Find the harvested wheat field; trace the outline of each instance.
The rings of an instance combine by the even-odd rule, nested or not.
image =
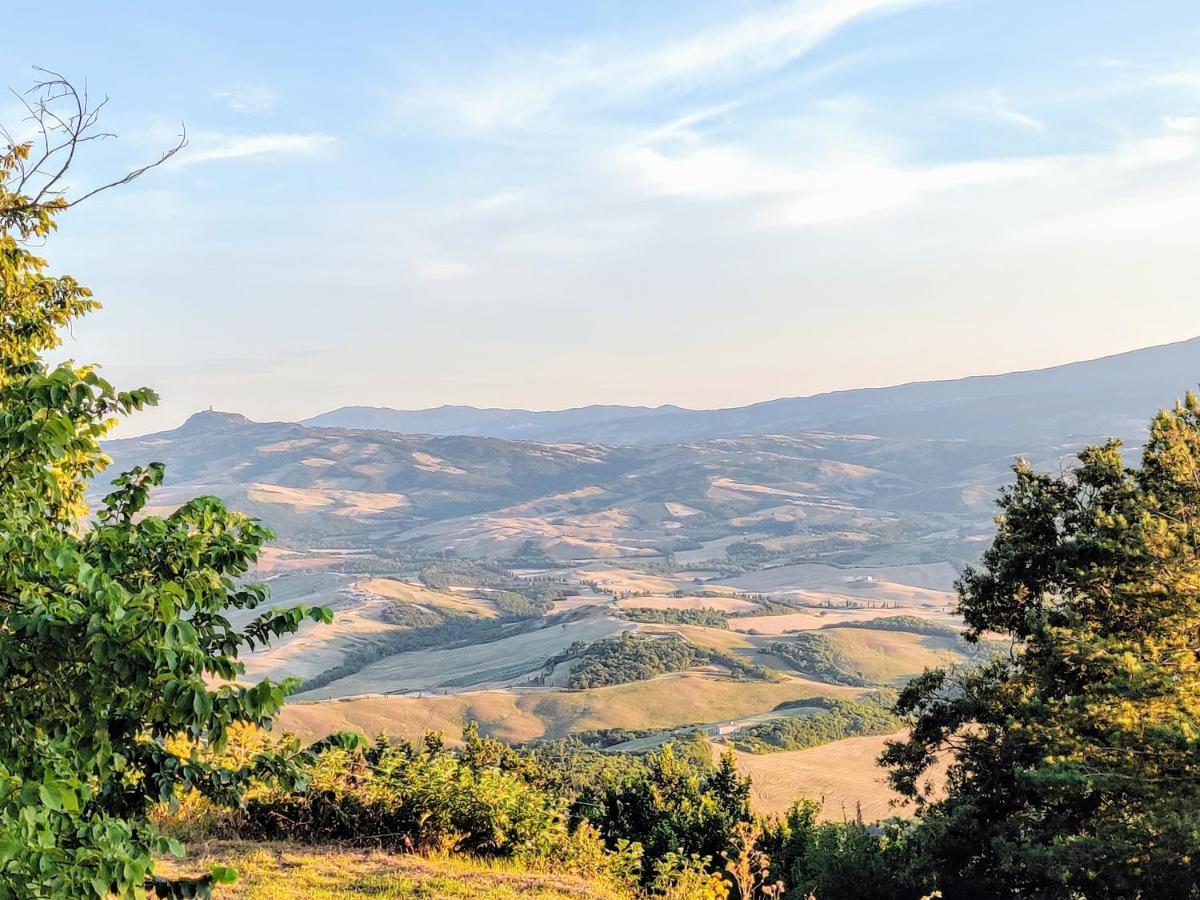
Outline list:
[[[371,610],[347,608],[335,606],[333,623],[329,624],[305,622],[294,635],[242,657],[246,670],[242,681],[253,682],[265,677],[278,680],[288,676],[309,678],[345,662],[347,656],[364,647],[370,646],[378,637],[401,630],[371,616]]]
[[[663,577],[629,569],[617,569],[598,568],[579,570],[576,574],[576,579],[585,584],[594,584],[598,590],[612,594],[628,594],[666,595],[675,591],[675,583]]]
[[[420,585],[389,578],[371,578],[355,584],[357,590],[403,603],[407,603],[447,612],[491,618],[496,616],[495,611],[485,602],[447,592],[433,590]]]
[[[769,711],[787,701],[823,695],[854,697],[862,690],[833,686],[798,678],[786,678],[780,683],[739,681],[719,676],[695,672],[663,676],[647,681],[579,691],[537,690],[495,690],[417,697],[366,696],[332,701],[290,703],[280,712],[276,729],[293,732],[309,741],[343,730],[413,739],[430,730],[442,732],[451,744],[458,742],[467,720],[478,721],[485,734],[513,743],[601,728],[650,729],[727,721]]]
[[[927,668],[945,666],[961,660],[962,655],[953,638],[924,636],[910,633],[862,628],[835,628],[821,631],[847,658],[853,660],[855,668],[871,681],[901,684],[918,675]]]
[[[158,874],[180,876],[201,875],[216,865],[232,865],[240,875],[233,885],[215,887],[213,895],[216,900],[357,900],[361,898],[387,898],[393,900],[412,898],[495,898],[499,900],[632,900],[632,893],[589,879],[535,870],[516,863],[493,862],[450,856],[425,856],[370,850],[305,847],[281,844],[247,844],[231,842],[192,846],[183,861],[161,861],[155,866]]]
[[[418,740],[424,733],[432,731],[444,734],[449,745],[458,745],[467,720],[481,721],[485,733],[507,742],[518,743],[544,736],[546,726],[534,715],[517,707],[520,694],[510,691],[482,691],[471,693],[416,697],[365,696],[346,700],[288,703],[277,716],[276,731],[296,733],[302,740],[313,741],[338,731],[349,731],[371,736],[382,733],[394,739]]]
[[[751,800],[756,811],[765,814],[783,814],[797,797],[806,797],[821,804],[821,818],[825,820],[841,820],[855,817],[860,806],[864,819],[871,820],[911,813],[911,808],[892,804],[902,799],[886,784],[886,771],[875,764],[887,741],[903,737],[904,731],[888,736],[874,736],[850,738],[803,750],[761,754],[753,754],[734,751],[739,771],[751,777],[753,782]],[[714,758],[728,749],[713,743]],[[942,776],[940,771],[934,776],[935,782]]]
[[[628,629],[628,623],[603,615],[592,615],[521,632],[466,648],[413,651],[393,654],[311,692],[307,699],[339,698],[364,694],[397,693],[438,690],[474,689],[526,679],[541,669],[547,659],[559,653],[576,641],[594,642]]]
[[[346,516],[370,515],[401,508],[410,504],[408,498],[401,494],[382,492],[367,492],[332,489],[322,489],[291,487],[277,484],[255,483],[249,486],[246,493],[247,499],[252,502],[283,505],[299,511],[336,506],[335,514]]]
[[[842,568],[824,564],[807,563],[775,567],[745,574],[725,582],[743,591],[755,593],[782,593],[804,598],[806,592],[821,592],[861,602],[884,602],[905,605],[943,607],[954,603],[953,584],[959,573],[948,563]]]

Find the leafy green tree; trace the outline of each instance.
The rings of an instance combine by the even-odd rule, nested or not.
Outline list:
[[[734,828],[739,823],[753,820],[749,804],[750,781],[737,773],[732,754],[726,754],[717,767],[701,766],[677,754],[672,744],[666,744],[663,748],[649,755],[641,766],[629,766],[626,776],[602,788],[595,797],[584,797],[583,806],[591,811],[593,820],[612,847],[622,840],[641,843],[648,861],[647,876],[652,873],[654,863],[673,854],[704,859],[714,868],[719,868],[723,853],[736,852]]]
[[[997,535],[978,569],[968,569],[959,583],[962,613],[975,638],[994,631],[1011,639],[1014,650],[969,673],[926,672],[902,693],[898,708],[916,716],[910,740],[890,746],[884,756],[897,789],[922,801],[922,829],[940,885],[948,897],[1192,897],[1200,894],[1200,438],[1200,401],[1190,393],[1184,403],[1155,417],[1138,467],[1126,467],[1118,441],[1088,448],[1071,471],[1056,475],[1036,473],[1024,461],[1015,466],[1016,482],[1001,493]],[[921,798],[920,781],[941,753],[950,757],[946,792],[940,799]]]
[[[54,232],[57,217],[74,203],[64,195],[63,181],[78,149],[95,137],[96,109],[65,80],[52,75],[26,97],[36,142],[8,142],[0,158],[0,897],[131,897],[143,895],[154,852],[180,849],[156,833],[146,817],[151,807],[189,788],[228,802],[252,774],[294,774],[289,759],[264,753],[235,771],[172,754],[166,742],[180,733],[198,744],[220,747],[233,723],[269,724],[291,686],[266,682],[241,686],[239,652],[296,629],[305,617],[328,621],[326,609],[272,610],[235,629],[225,612],[255,608],[266,598],[263,586],[239,582],[270,533],[254,520],[228,510],[214,497],[194,499],[167,516],[144,514],[149,492],[163,480],[163,467],[153,463],[120,475],[90,521],[84,504],[88,486],[108,462],[98,442],[119,417],[156,401],[152,390],[117,391],[90,366],[46,363],[44,355],[59,346],[59,331],[98,305],[88,290],[69,276],[48,274],[46,261],[32,251]]]
[[[927,894],[930,879],[922,870],[923,861],[912,824],[895,819],[877,823],[864,823],[860,814],[847,821],[819,822],[820,805],[811,800],[801,799],[780,819],[767,822],[761,848],[770,856],[774,872],[782,877],[787,887],[785,900],[808,900],[811,896],[827,900],[891,900],[895,898],[917,898]]]

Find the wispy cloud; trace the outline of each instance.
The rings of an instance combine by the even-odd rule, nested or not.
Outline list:
[[[231,135],[215,132],[204,132],[192,136],[188,148],[179,154],[178,165],[189,165],[206,162],[268,156],[315,156],[327,151],[336,141],[335,137],[321,133],[307,134],[279,133],[267,134]]]
[[[1093,207],[1096,198],[1107,196],[1112,204],[1131,201],[1143,186],[1174,180],[1183,190],[1182,175],[1200,166],[1200,116],[1164,117],[1158,129],[1133,136],[1091,153],[1065,153],[917,162],[908,159],[902,148],[871,131],[869,121],[859,131],[840,122],[810,129],[821,136],[799,150],[789,148],[771,153],[771,141],[720,142],[689,131],[686,140],[678,141],[678,119],[612,151],[608,158],[611,169],[644,198],[739,208],[741,222],[749,214],[757,224],[772,227],[805,227],[907,209],[945,196],[947,205],[956,208],[963,197],[976,197],[978,203],[1008,208],[1003,197],[992,194],[997,187],[1025,198],[1027,207],[1044,206],[1053,217]]]
[[[745,16],[683,38],[648,47],[581,45],[519,61],[460,85],[417,91],[403,98],[403,107],[438,110],[463,124],[478,128],[518,125],[565,102],[588,96],[596,103],[606,104],[663,90],[685,90],[720,80],[733,80],[781,69],[854,21],[929,3],[933,0],[808,0],[792,3],[772,11]]]
[[[230,110],[237,112],[252,113],[265,112],[274,107],[276,100],[276,94],[270,87],[260,86],[241,86],[223,90],[217,90],[212,93],[212,98],[226,104]]]
[[[1045,131],[1045,123],[1024,111],[1016,108],[1001,90],[993,90],[988,92],[983,102],[979,105],[979,109],[982,114],[993,117],[1001,121],[1037,131]]]

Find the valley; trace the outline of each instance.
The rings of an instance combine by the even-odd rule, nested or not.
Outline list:
[[[754,804],[763,811],[780,811],[801,793],[818,800],[827,818],[858,808],[883,816],[894,799],[874,761],[899,723],[885,712],[896,689],[929,666],[969,666],[995,648],[961,640],[954,581],[992,536],[993,497],[1020,453],[1042,468],[1055,466],[1097,435],[1074,433],[1065,415],[1062,433],[1043,443],[970,436],[956,400],[931,438],[825,430],[737,435],[704,434],[682,441],[581,442],[569,440],[591,413],[584,409],[555,440],[512,440],[486,435],[436,435],[252,420],[219,412],[201,412],[173,431],[108,444],[117,469],[153,459],[167,464],[167,483],[154,497],[156,513],[200,492],[212,494],[268,523],[278,536],[251,574],[268,585],[274,604],[325,604],[334,612],[331,625],[307,623],[293,636],[247,656],[245,679],[297,677],[301,685],[279,717],[279,727],[311,740],[342,729],[413,740],[435,730],[454,746],[470,723],[512,745],[570,740],[611,752],[639,752],[671,739],[700,736],[716,754],[733,747],[740,770],[755,776]],[[964,397],[942,384],[884,390],[907,396]],[[1103,375],[1104,362],[1077,364]]]

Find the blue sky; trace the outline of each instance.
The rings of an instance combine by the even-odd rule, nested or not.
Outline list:
[[[1194,2],[1103,0],[806,0],[802,2],[570,3],[61,3],[11,12],[10,30],[44,39],[10,44],[0,61],[4,84],[29,85],[34,64],[54,68],[111,97],[106,123],[121,139],[97,148],[76,173],[79,187],[155,156],[186,121],[191,146],[162,169],[74,210],[45,254],[95,289],[106,309],[74,329],[66,354],[103,363],[113,381],[159,387],[164,404],[127,426],[126,433],[169,427],[207,405],[264,419],[297,418],[350,403],[414,407],[456,403],[554,408],[597,402],[723,406],[832,389],[1050,365],[1200,334],[1200,7]],[[0,100],[0,120],[14,121],[16,104]]]

